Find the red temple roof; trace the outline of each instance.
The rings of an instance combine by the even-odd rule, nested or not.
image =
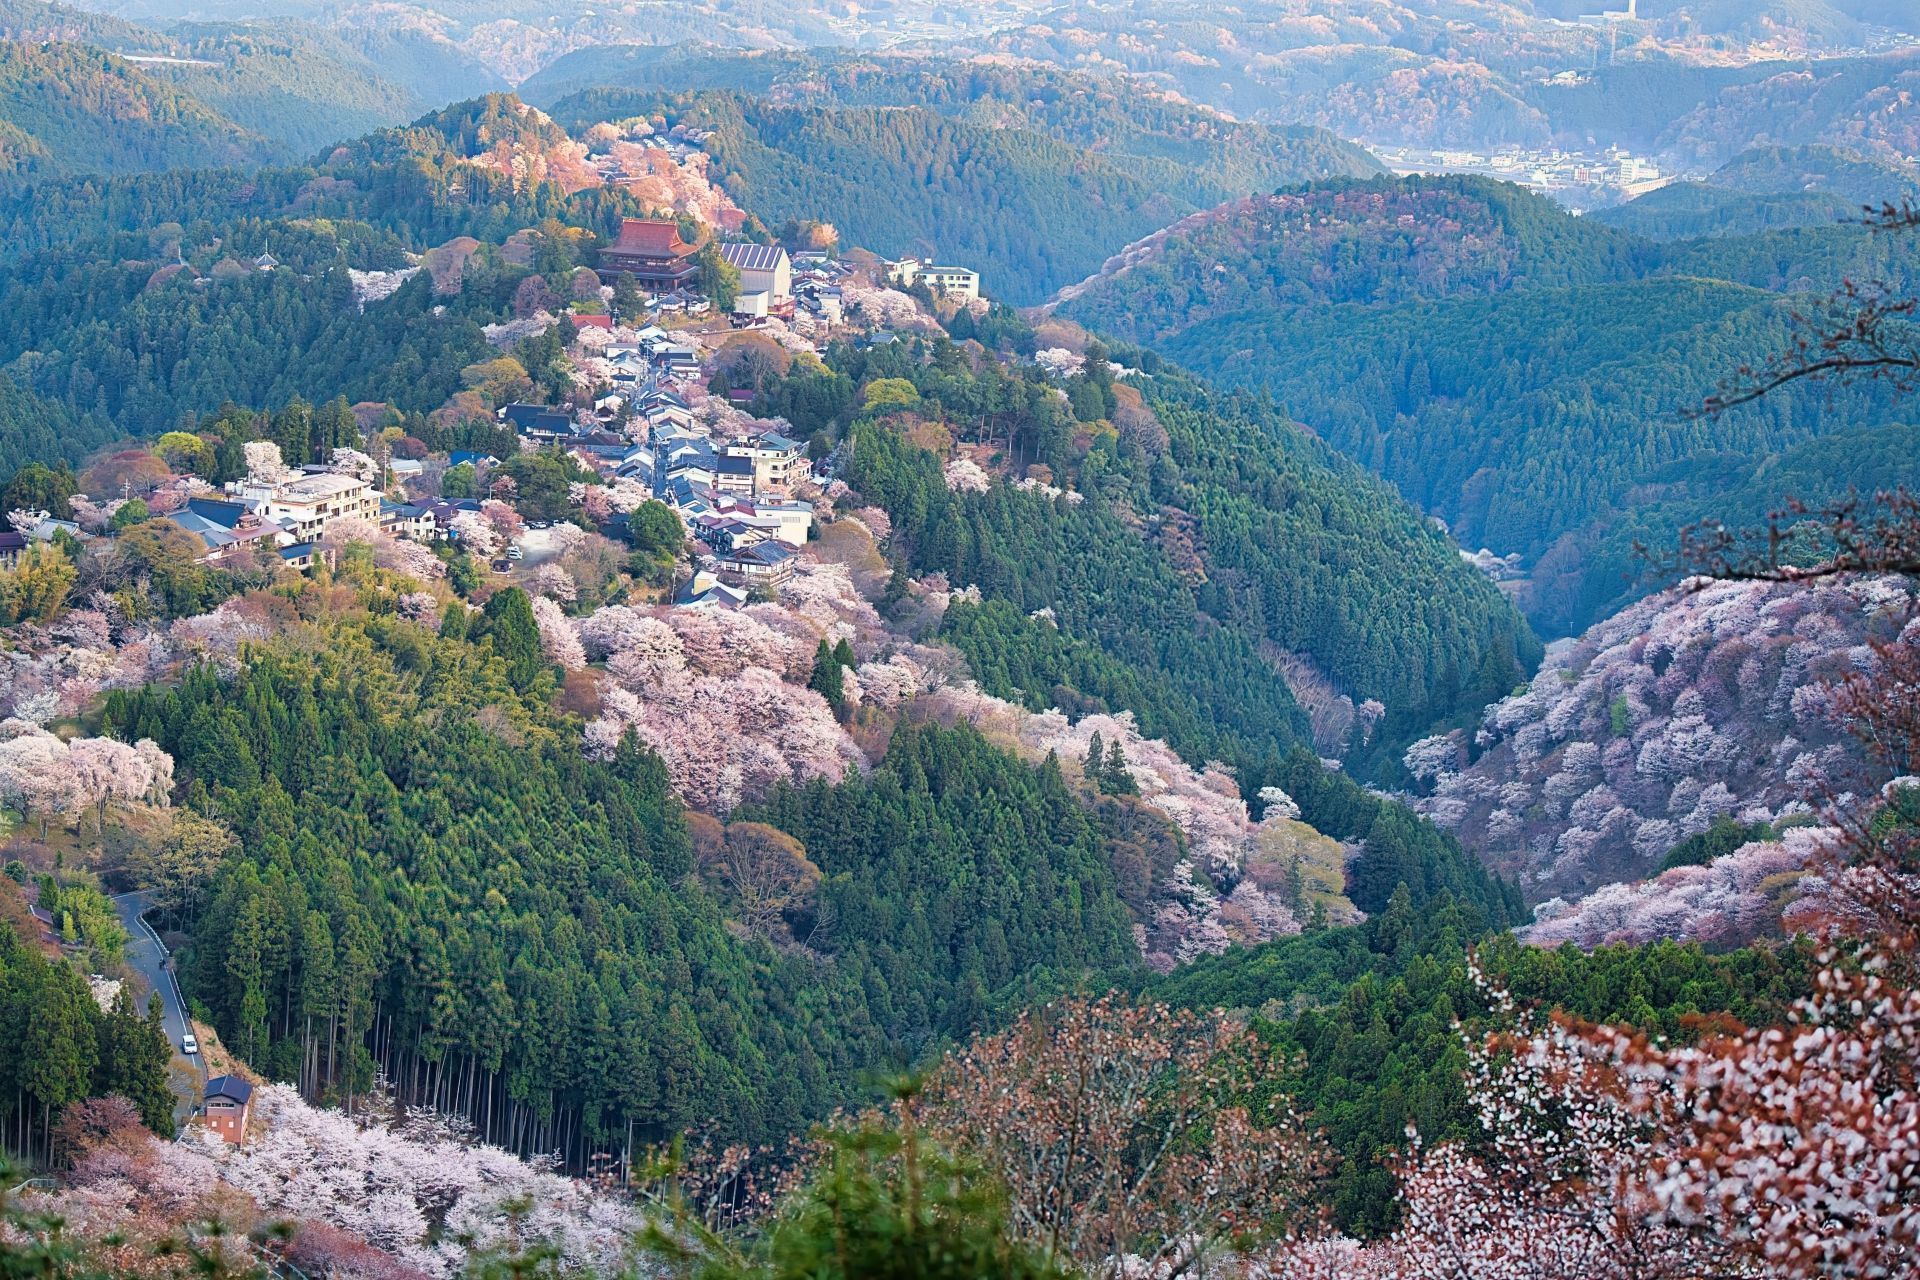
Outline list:
[[[695,248],[681,239],[677,222],[664,220],[636,219],[624,219],[619,237],[609,248],[611,253],[648,257],[686,257],[695,252]]]

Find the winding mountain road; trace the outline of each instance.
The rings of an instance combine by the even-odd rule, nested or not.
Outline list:
[[[128,964],[142,976],[150,990],[160,994],[163,1008],[163,1026],[175,1056],[175,1068],[169,1076],[177,1097],[175,1116],[177,1124],[183,1122],[199,1104],[207,1070],[201,1054],[186,1055],[182,1051],[182,1039],[192,1030],[184,1000],[172,969],[169,952],[143,914],[150,906],[147,893],[135,892],[113,896],[112,900],[130,939],[124,952]],[[183,1059],[189,1069],[182,1071],[178,1066]]]

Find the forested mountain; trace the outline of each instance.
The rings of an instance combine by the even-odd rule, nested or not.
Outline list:
[[[810,215],[831,222],[848,240],[892,257],[916,253],[976,266],[986,290],[1015,304],[1037,301],[1111,250],[1186,212],[1171,166],[1093,156],[1042,135],[956,123],[924,109],[777,109],[732,103],[712,105],[695,117],[716,131],[706,145],[732,197],[777,222]],[[1055,228],[1044,242],[1027,234],[1037,224]]]
[[[1897,577],[1869,577],[1803,589],[1767,583],[1729,583],[1661,593],[1608,618],[1553,655],[1530,687],[1490,706],[1477,732],[1430,738],[1409,750],[1409,766],[1431,792],[1420,808],[1521,885],[1531,900],[1590,898],[1605,885],[1650,878],[1675,866],[1674,851],[1727,821],[1758,829],[1732,846],[1775,838],[1775,827],[1812,826],[1821,818],[1808,796],[1874,792],[1887,781],[1884,763],[1870,761],[1830,709],[1829,692],[1910,619],[1911,585]],[[1774,920],[1767,894],[1784,894],[1811,856],[1805,845],[1775,859],[1754,859],[1749,874],[1706,886],[1690,906],[1677,895],[1652,909],[1552,936],[1586,942],[1674,937],[1728,944],[1745,943]]]
[[[325,29],[293,23],[178,23],[152,28],[37,0],[10,0],[0,11],[0,34],[5,36],[6,109],[0,117],[54,150],[41,162],[56,172],[100,172],[297,160],[339,139],[412,118],[428,108],[506,85],[445,40],[414,29]],[[41,47],[50,40],[74,47]]]
[[[1759,148],[1737,155],[1713,174],[1714,183],[1756,195],[1820,191],[1834,193],[1860,207],[1875,207],[1920,192],[1920,167],[1912,163],[1870,158],[1858,151],[1838,146],[1815,145],[1798,147],[1778,146]]]
[[[1533,286],[1561,287],[1628,278],[1638,273],[1645,249],[1629,237],[1569,216],[1560,206],[1518,187],[1474,177],[1338,180],[1232,202],[1179,223],[1117,255],[1100,275],[1064,292],[1060,311],[1101,331],[1142,342],[1166,341],[1213,317],[1307,304],[1382,303],[1496,293]]]
[[[814,52],[742,54],[686,47],[633,46],[589,48],[563,58],[518,88],[519,94],[574,128],[628,115],[639,94],[691,89],[715,89],[740,93],[781,106],[870,107],[918,106],[975,126],[1041,133],[1097,153],[1172,162],[1184,167],[1191,199],[1214,189],[1225,195],[1264,189],[1306,177],[1374,173],[1379,165],[1361,149],[1324,130],[1276,127],[1229,118],[1136,80],[1040,65],[895,56],[872,57]]]
[[[1264,1018],[1263,1033],[1307,1065],[1289,1085],[1310,1106],[1336,1157],[1328,1197],[1337,1224],[1355,1234],[1376,1235],[1398,1219],[1393,1172],[1410,1126],[1424,1136],[1475,1137],[1477,1121],[1460,1082],[1468,1061],[1454,1018],[1479,1028],[1493,1023],[1485,986],[1469,975],[1467,949],[1486,933],[1483,919],[1452,901],[1419,913],[1401,899],[1360,929],[1321,932],[1207,959],[1151,985],[1151,994],[1194,1010],[1246,1009]],[[1698,945],[1541,951],[1498,936],[1476,946],[1477,972],[1518,1000],[1598,1023],[1628,1024],[1683,1041],[1695,1035],[1688,1022],[1706,1010],[1723,1010],[1746,1023],[1770,1024],[1806,989],[1809,958],[1803,951],[1754,949],[1709,956]]]
[[[84,44],[117,53],[142,52],[153,37],[151,31],[125,19],[94,10],[41,0],[0,0],[0,39],[30,43],[67,43]]]
[[[1646,485],[1653,500],[1607,524],[1599,540],[1583,547],[1579,556],[1552,556],[1536,576],[1536,588],[1544,602],[1555,598],[1602,601],[1596,612],[1603,617],[1625,607],[1655,581],[1637,547],[1658,551],[1679,545],[1683,529],[1711,520],[1758,536],[1789,495],[1817,511],[1845,502],[1850,494],[1868,495],[1891,488],[1920,488],[1920,430],[1905,424],[1840,429],[1772,453],[1731,451],[1702,453],[1652,473]]]
[[[1556,131],[1575,137],[1597,132],[1622,145],[1669,155],[1691,167],[1713,168],[1757,147],[1832,144],[1891,160],[1914,153],[1906,141],[1914,122],[1902,96],[1915,73],[1915,56],[1909,51],[1874,57],[1787,62],[1759,60],[1734,65],[1694,64],[1678,58],[1654,56],[1600,68],[1569,85],[1544,85],[1535,91],[1540,107]]]
[[[278,144],[281,159],[300,158],[341,139],[410,119],[429,108],[505,86],[499,79],[444,47],[419,36],[374,35],[355,40],[297,24],[178,24],[163,33],[179,61],[155,64],[153,71],[179,85],[181,89]]]
[[[495,354],[480,330],[511,314],[511,290],[523,272],[502,272],[498,258],[462,236],[474,233],[494,242],[552,216],[605,232],[640,207],[618,193],[596,189],[570,198],[549,184],[516,185],[497,172],[467,164],[459,146],[445,141],[415,153],[404,134],[370,140],[350,156],[322,169],[206,170],[23,182],[0,193],[6,262],[0,264],[0,292],[10,310],[0,342],[0,467],[56,457],[74,461],[120,435],[164,432],[189,414],[211,414],[227,402],[276,404],[298,395],[318,403],[343,393],[427,413],[462,387],[462,369]],[[406,270],[408,254],[451,244],[435,261],[454,264],[441,280],[426,270],[378,308],[360,311],[352,272]],[[501,128],[521,117],[497,100],[474,104],[460,117],[473,129]],[[264,253],[281,265],[272,271],[252,265]]]
[[[25,194],[12,212],[27,235],[72,235],[94,226],[89,253],[51,245],[20,260],[0,283],[12,317],[0,348],[26,387],[134,433],[153,434],[228,402],[277,404],[293,397],[391,403],[403,413],[428,413],[449,400],[491,353],[481,327],[507,317],[522,269],[508,269],[485,252],[471,252],[451,289],[429,270],[364,312],[354,306],[352,271],[403,267],[404,252],[468,230],[491,239],[554,212],[585,228],[609,228],[622,206],[613,192],[594,191],[564,202],[551,188],[512,191],[465,158],[507,135],[543,138],[550,126],[504,97],[476,102],[336,150],[323,170],[164,176],[114,186],[41,187]],[[1186,744],[1198,762],[1219,754],[1251,765],[1298,742],[1287,695],[1262,646],[1279,646],[1323,667],[1357,704],[1372,697],[1386,706],[1381,741],[1423,731],[1509,689],[1538,652],[1509,608],[1408,509],[1257,403],[1212,399],[1165,370],[1155,381],[1155,411],[1178,443],[1183,478],[1152,442],[1145,451],[1099,436],[1088,477],[1126,497],[1097,535],[1130,557],[1141,543],[1125,526],[1147,517],[1170,558],[1142,570],[1165,581],[1175,621],[1135,652],[1143,670],[1165,663],[1201,700],[1142,705],[1138,715],[1193,725]],[[1043,426],[1017,446],[1028,457],[1066,467],[1071,420]],[[1199,727],[1224,715],[1248,740],[1230,752]],[[1235,632],[1179,634],[1201,616],[1233,621]],[[1242,497],[1251,467],[1268,468],[1258,485],[1271,499],[1254,505]],[[50,228],[27,210],[59,208],[72,199],[71,215]],[[282,264],[269,272],[245,268],[261,252]],[[819,429],[799,407],[784,408],[809,430]]]
[[[1540,197],[1472,178],[1331,183],[1224,207],[1141,245],[1060,302],[1062,314],[1139,338],[1206,376],[1265,390],[1336,448],[1393,480],[1416,503],[1445,520],[1463,545],[1519,554],[1534,576],[1523,603],[1540,626],[1576,630],[1633,594],[1633,568],[1619,548],[1647,528],[1636,513],[1666,501],[1705,517],[1728,452],[1763,460],[1830,432],[1885,424],[1893,412],[1884,388],[1803,389],[1707,421],[1687,415],[1734,372],[1792,344],[1795,313],[1847,280],[1882,280],[1899,290],[1917,278],[1911,243],[1854,226],[1808,227],[1658,243],[1571,217]],[[1581,557],[1601,543],[1615,548],[1590,570]]]
[[[660,109],[675,123],[706,131],[714,176],[736,202],[775,223],[796,217],[832,223],[845,241],[890,254],[937,255],[979,268],[988,290],[1011,301],[1037,301],[1054,288],[1088,274],[1120,247],[1194,208],[1196,194],[1211,199],[1268,179],[1370,167],[1363,154],[1319,137],[1289,138],[1167,106],[1124,129],[1101,129],[1072,96],[1036,116],[1035,132],[950,117],[931,109],[784,107],[714,94],[674,97],[589,94],[573,107],[602,119]],[[0,211],[21,223],[21,250],[61,238],[139,229],[161,222],[226,221],[233,201],[258,214],[297,212],[427,228],[415,205],[423,198],[480,211],[499,196],[558,213],[557,192],[512,192],[507,177],[465,163],[503,140],[564,145],[565,135],[511,98],[489,96],[423,116],[410,127],[379,131],[327,152],[319,171],[259,171],[243,176],[211,174],[103,191],[92,185],[24,192],[18,205]],[[474,223],[470,213],[436,219],[439,227],[503,239],[513,215]],[[34,201],[72,208],[72,221],[18,215]],[[608,209],[623,202],[616,192],[594,186],[575,205]],[[442,171],[424,190],[412,167],[421,162]],[[1029,234],[1035,224],[1055,229],[1044,241]],[[458,183],[448,180],[449,167],[465,170]]]
[[[1848,277],[1920,291],[1909,243],[1811,217],[1897,169],[1830,151],[1760,152],[1614,226],[1483,179],[1386,179],[1357,148],[1090,72],[931,58],[622,48],[568,59],[541,82],[557,117],[501,92],[422,110],[480,39],[507,56],[625,23],[712,23],[720,40],[881,29],[879,18],[750,0],[570,16],[459,3],[457,15],[317,33],[288,20],[166,28],[170,62],[143,71],[85,44],[14,45],[46,65],[0,113],[23,169],[0,185],[0,510],[32,538],[0,567],[0,1146],[58,1171],[0,1211],[0,1272],[95,1277],[281,1270],[345,1277],[651,1270],[729,1280],[1220,1273],[1368,1278],[1486,1273],[1554,1253],[1572,1279],[1767,1274],[1746,1222],[1806,1202],[1821,1225],[1767,1235],[1819,1256],[1782,1280],[1903,1266],[1843,1152],[1911,1145],[1911,1049],[1862,1043],[1912,1021],[1912,914],[1883,893],[1910,853],[1914,584],[1901,576],[1704,586],[1646,599],[1632,543],[1669,547],[1694,519],[1761,524],[1787,490],[1817,502],[1920,470],[1891,385],[1799,388],[1716,418],[1684,416],[1731,370],[1791,343],[1793,311]],[[1311,1],[1276,11],[1138,4],[952,17],[908,0],[883,21],[1193,84],[1321,93],[1324,109],[1412,137],[1427,110],[1534,137],[1546,75],[1601,40],[1538,3]],[[989,300],[890,287],[866,254],[803,264],[793,310],[732,317],[714,219],[684,213],[707,305],[643,294],[600,255],[623,217],[658,210],[588,160],[722,183],[730,235],[934,255],[982,270]],[[1656,1199],[1733,1145],[1737,1188],[1777,1156],[1774,1117],[1724,1104],[1729,1079],[1807,1103],[1811,1176],[1737,1201]],[[133,979],[107,892],[169,945],[198,1044],[168,1088],[166,1033],[89,973]],[[119,125],[100,174],[61,157],[100,111],[93,61],[159,102],[152,163]],[[366,513],[295,531],[205,516],[228,493],[355,492]],[[252,1134],[161,1142],[207,1066],[253,1082]],[[272,136],[273,158],[169,149],[201,101]],[[539,401],[584,430],[536,448],[513,420]],[[1786,932],[1872,922],[1892,939],[1814,948]],[[79,41],[136,41],[143,29],[53,12]],[[1869,1221],[1838,1262],[1817,1239],[1839,1213]],[[1856,14],[1767,10],[1840,40]],[[656,323],[691,351],[637,371]],[[1904,107],[1888,98],[1866,141],[1895,145]],[[1581,638],[1544,649],[1520,608]],[[1812,826],[1823,793],[1852,825]]]
[[[1014,605],[1017,613],[956,636],[984,674],[1013,668],[984,658],[1000,645],[1017,652],[1033,641],[994,633],[1034,609],[1051,608],[1069,646],[1049,657],[1030,655],[1045,681],[1020,696],[1047,699],[1068,670],[1085,672],[1079,694],[1120,702],[1196,761],[1217,757],[1235,765],[1247,795],[1301,736],[1273,649],[1297,652],[1329,673],[1353,700],[1384,703],[1384,723],[1344,727],[1333,749],[1363,748],[1372,732],[1385,742],[1474,706],[1513,683],[1538,659],[1538,645],[1506,601],[1410,508],[1257,399],[1213,396],[1169,367],[1105,393],[1117,398],[1083,429],[1021,381],[968,374],[951,348],[922,364],[885,349],[836,355],[836,379],[903,378],[914,384],[923,411],[974,439],[1076,479],[1085,502],[1051,498],[1038,488],[996,485],[977,495],[949,488],[936,453],[910,444],[845,401],[824,413],[805,411],[827,396],[817,375],[800,374],[760,395],[808,431],[830,428],[853,436],[848,480],[889,513],[917,572],[937,571]],[[1143,705],[1134,697],[1170,685],[1172,690]]]
[[[269,142],[198,99],[169,86],[165,78],[98,50],[74,44],[31,44],[5,40],[0,51],[0,177],[44,176],[65,173],[117,173],[188,166],[257,163],[270,154]]]
[[[1711,236],[1744,235],[1780,227],[1829,226],[1860,214],[1860,204],[1829,191],[1817,190],[1756,194],[1705,182],[1675,182],[1622,205],[1595,211],[1591,216],[1598,222],[1653,239],[1666,240]]]

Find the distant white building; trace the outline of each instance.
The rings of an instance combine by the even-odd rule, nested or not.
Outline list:
[[[948,296],[970,300],[980,298],[979,274],[968,268],[930,265],[913,258],[908,258],[900,261],[887,263],[889,280],[907,288],[916,283],[923,283],[931,290]]]

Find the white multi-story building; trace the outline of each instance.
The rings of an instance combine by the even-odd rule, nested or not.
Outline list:
[[[324,473],[304,475],[277,485],[241,485],[237,496],[253,505],[263,520],[279,523],[300,542],[321,539],[333,523],[344,519],[363,519],[378,527],[380,519],[380,494],[368,481],[347,475]]]
[[[960,267],[931,265],[912,258],[887,264],[889,280],[904,286],[922,283],[935,292],[970,300],[981,297],[978,272]]]

